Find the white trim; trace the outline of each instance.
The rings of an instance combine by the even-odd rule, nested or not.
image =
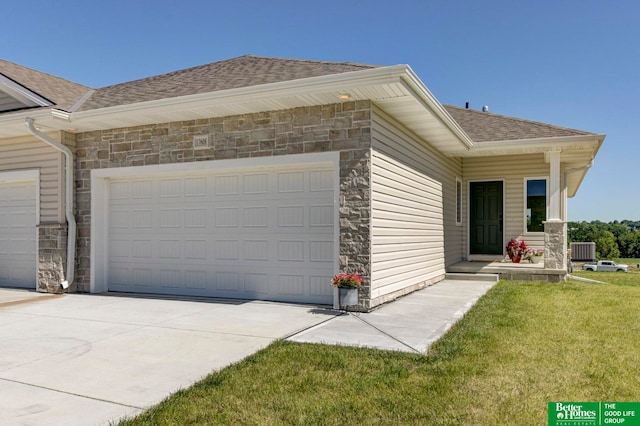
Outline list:
[[[463,211],[462,207],[463,199],[462,194],[463,196],[463,181],[459,176],[455,176],[455,186],[456,208],[456,226],[463,226]],[[459,217],[457,216],[459,212]]]
[[[340,153],[336,151],[320,153],[301,154],[271,157],[264,157],[167,164],[101,169],[95,169],[91,171],[91,224],[90,293],[99,293],[108,291],[107,268],[108,255],[107,238],[108,230],[109,178],[142,177],[161,175],[169,173],[196,173],[204,171],[247,170],[255,170],[266,168],[298,167],[308,165],[331,165],[334,170],[334,264],[333,268],[336,274],[339,270],[339,240],[340,234],[339,215],[340,187],[339,168]],[[337,297],[334,292],[334,305]]]
[[[25,169],[27,170],[5,171],[0,171],[0,183],[12,181],[30,180],[34,180],[39,181],[39,169]]]
[[[145,176],[175,172],[198,172],[208,170],[235,169],[250,169],[254,170],[267,167],[280,166],[302,165],[316,163],[330,163],[339,168],[339,151],[318,153],[272,156],[217,160],[165,164],[99,169],[93,169],[91,172],[91,178],[111,178]]]
[[[545,222],[548,218],[549,214],[549,176],[535,176],[533,177],[523,177],[523,210],[524,214],[523,219],[523,235],[539,235],[544,234],[544,230],[542,231],[528,231],[527,222],[527,182],[530,180],[545,180],[545,188],[546,192],[545,197],[546,198],[545,205]]]
[[[22,103],[27,107],[46,106],[50,106],[54,105],[50,101],[31,91],[10,79],[0,74],[0,90]]]
[[[475,180],[471,180],[467,181],[467,226],[466,224],[467,232],[467,259],[470,260],[488,261],[501,260],[504,258],[506,242],[505,235],[505,224],[506,220],[505,216],[506,190],[505,179],[479,179]],[[480,182],[502,182],[502,219],[503,223],[502,232],[502,237],[503,241],[502,243],[503,251],[502,255],[484,254],[470,254],[470,239],[471,231],[470,227],[471,205],[471,194],[470,187],[471,183],[478,183]]]

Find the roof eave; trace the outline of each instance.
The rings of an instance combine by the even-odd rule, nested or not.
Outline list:
[[[453,157],[463,157],[467,158],[506,155],[542,154],[553,151],[561,151],[561,160],[565,165],[567,173],[567,181],[568,197],[573,197],[577,192],[604,141],[606,134],[586,134],[580,135],[500,141],[477,142],[470,150],[457,152],[449,155]]]
[[[507,155],[526,154],[540,152],[546,152],[552,150],[583,149],[588,146],[593,147],[595,156],[606,136],[603,134],[586,134],[584,135],[578,135],[555,137],[536,138],[509,140],[475,142],[474,146],[469,150],[455,152],[448,155],[452,157],[475,157],[501,155]]]
[[[422,114],[427,119],[437,121],[439,135],[444,131],[448,136],[440,142],[439,149],[446,151],[468,150],[473,144],[468,136],[407,65],[397,65],[287,81],[149,101],[77,112],[53,111],[55,117],[73,125],[79,132],[157,123],[166,116],[168,121],[186,120],[187,115],[194,118],[231,115],[306,106],[346,102],[340,99],[341,94],[349,96],[349,101],[368,100],[379,103],[383,111],[388,104],[401,102],[415,113]],[[430,137],[428,129],[410,129],[428,141]],[[402,117],[396,117],[403,123]]]

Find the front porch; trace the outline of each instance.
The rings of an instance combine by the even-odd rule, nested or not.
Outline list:
[[[523,263],[514,263],[507,261],[463,261],[447,267],[447,274],[493,274],[498,275],[500,279],[510,280],[533,281],[543,281],[556,283],[565,281],[568,273],[566,269],[545,269],[543,262],[535,264]]]

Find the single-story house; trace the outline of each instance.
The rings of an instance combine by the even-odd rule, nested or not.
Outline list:
[[[22,287],[50,292],[132,292],[329,304],[336,302],[330,278],[338,272],[359,273],[365,280],[359,296],[363,311],[443,279],[450,267],[464,261],[505,259],[505,243],[515,237],[545,251],[544,269],[567,272],[567,198],[574,196],[603,141],[603,135],[464,108],[440,104],[408,65],[385,66],[262,57],[249,55],[101,88],[95,89],[0,59],[0,286]]]

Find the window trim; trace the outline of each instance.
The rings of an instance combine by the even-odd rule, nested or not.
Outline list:
[[[545,180],[545,220],[548,219],[549,213],[549,176],[530,176],[523,178],[523,233],[526,235],[539,235],[544,233],[544,231],[529,231],[527,225],[527,186],[528,181],[539,180]]]
[[[462,207],[463,199],[463,183],[460,177],[456,176],[455,180],[456,184],[455,185],[456,207],[455,214],[456,212],[456,226],[462,226],[463,222],[463,211]]]

